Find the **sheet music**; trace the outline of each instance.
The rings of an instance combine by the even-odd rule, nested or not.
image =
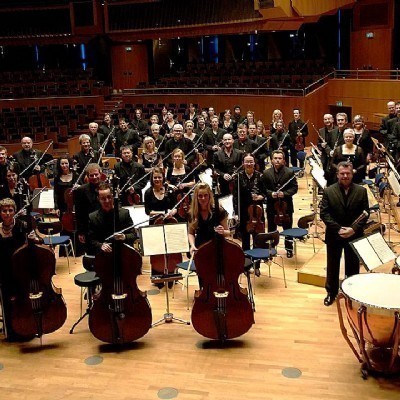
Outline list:
[[[376,252],[375,252],[373,248],[367,240],[363,239],[358,241],[353,242],[353,246],[357,251],[363,262],[366,266],[368,270],[371,270],[380,266],[382,263]]]
[[[396,256],[390,248],[382,236],[379,232],[376,233],[367,237],[368,240],[371,245],[377,254],[378,254],[382,264],[386,263],[395,259],[397,257]]]
[[[179,223],[177,224],[164,225],[165,230],[165,234],[167,250],[167,253],[174,253],[189,252],[189,246],[187,236],[187,223]]]
[[[388,175],[388,181],[393,192],[396,196],[399,196],[400,194],[400,184],[395,175],[391,170]]]
[[[205,172],[199,174],[199,178],[202,182],[208,184],[212,189],[212,170],[209,168],[205,170]]]
[[[143,227],[140,231],[142,241],[142,245],[143,253],[146,256],[162,254],[166,254],[166,250],[164,238],[164,225],[152,225],[154,226]]]
[[[362,186],[366,189],[367,193],[368,200],[369,206],[370,209],[377,205],[378,205],[378,203],[376,199],[371,190],[367,184],[363,184]]]
[[[145,213],[145,209],[144,205],[136,205],[132,206],[124,206],[123,208],[127,209],[129,212],[131,218],[136,229],[149,225],[149,216]]]
[[[39,200],[38,207],[40,209],[54,209],[54,191],[53,189],[49,189],[41,192],[39,196]]]
[[[228,219],[232,219],[234,214],[233,201],[233,195],[228,195],[220,198],[218,199],[219,203],[228,214]]]

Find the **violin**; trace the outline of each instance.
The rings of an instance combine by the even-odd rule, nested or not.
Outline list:
[[[11,325],[14,332],[24,337],[35,336],[41,338],[43,334],[51,333],[62,327],[67,317],[67,309],[62,294],[61,289],[56,288],[52,282],[52,277],[55,273],[56,258],[54,252],[47,246],[36,244],[32,238],[28,238],[28,243],[19,248],[14,254],[12,258],[13,272],[16,282],[17,292],[15,296],[11,301]]]
[[[274,207],[275,213],[274,220],[275,224],[279,226],[283,226],[285,224],[290,222],[290,216],[287,212],[287,204],[283,199],[279,198],[275,201]]]
[[[146,292],[142,292],[137,285],[137,276],[141,274],[142,264],[142,257],[135,249],[119,240],[114,240],[111,253],[101,252],[95,257],[95,271],[102,283],[102,288],[100,292],[94,299],[94,303],[89,315],[89,329],[95,337],[103,342],[115,344],[126,344],[138,339],[145,335],[151,327],[152,315]],[[119,228],[119,219],[117,182],[115,178],[113,183],[114,193],[114,224],[115,230]]]
[[[303,151],[305,146],[304,145],[304,140],[303,136],[297,136],[296,138],[295,149],[298,151]]]
[[[194,261],[198,275],[203,283],[203,287],[195,293],[194,304],[192,310],[191,320],[194,328],[199,334],[208,338],[223,341],[240,336],[247,332],[254,323],[254,313],[245,288],[240,287],[238,283],[238,277],[244,270],[244,252],[236,243],[227,240],[217,233],[214,238],[201,246],[195,254]],[[214,226],[219,225],[220,221],[218,198],[216,195],[216,200],[214,216]]]
[[[66,203],[67,208],[66,212],[62,215],[61,219],[62,225],[64,230],[71,233],[76,231],[76,219],[74,203],[73,192],[73,188],[69,188],[65,190],[64,195],[65,205]]]
[[[246,227],[247,232],[254,234],[255,233],[256,234],[265,232],[265,223],[262,219],[264,212],[264,211],[261,205],[253,204],[248,207],[248,213],[249,217],[247,222]]]

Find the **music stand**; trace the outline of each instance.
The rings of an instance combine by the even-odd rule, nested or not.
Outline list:
[[[157,326],[163,322],[167,323],[176,322],[189,325],[189,321],[174,317],[170,311],[169,300],[169,292],[168,283],[183,279],[182,274],[168,274],[167,266],[168,264],[168,254],[188,252],[189,248],[188,241],[182,239],[187,237],[187,223],[176,223],[178,224],[160,225],[155,225],[143,227],[140,232],[143,255],[147,256],[156,255],[164,255],[164,274],[151,277],[152,283],[165,283],[166,305],[166,312],[161,319],[152,324],[152,327]]]

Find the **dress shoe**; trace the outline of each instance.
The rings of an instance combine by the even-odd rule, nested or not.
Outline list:
[[[332,294],[328,294],[325,298],[324,300],[324,304],[325,306],[329,306],[333,304],[335,300],[335,296],[331,295]]]
[[[260,269],[261,268],[255,268],[254,271],[255,276],[260,277],[261,274]]]
[[[289,250],[287,252],[287,258],[292,258],[293,256],[293,252]]]

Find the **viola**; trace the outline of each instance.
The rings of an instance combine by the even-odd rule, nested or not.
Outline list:
[[[137,205],[141,203],[141,199],[139,194],[135,192],[133,193],[129,193],[127,197],[127,200],[130,206],[135,205]]]
[[[195,254],[194,259],[198,275],[203,283],[203,288],[195,293],[194,303],[191,318],[194,329],[200,334],[208,338],[224,341],[240,336],[247,332],[254,323],[254,313],[247,294],[247,290],[239,286],[238,281],[239,276],[244,270],[244,254],[240,246],[233,242],[225,239],[220,235],[216,233],[214,238],[201,246]],[[214,225],[218,225],[220,218],[216,210]],[[214,209],[219,210],[218,198]]]
[[[190,198],[189,196],[183,197],[186,195],[183,193],[179,193],[176,198],[177,202],[181,202],[180,203],[177,210],[178,215],[182,218],[182,219],[187,220],[187,216],[189,211],[190,205]]]
[[[247,232],[252,233],[256,233],[256,234],[265,232],[265,224],[263,220],[262,219],[264,213],[263,209],[261,205],[260,205],[253,204],[248,207],[248,213],[249,217],[247,222],[246,227]]]
[[[73,188],[68,188],[64,193],[64,199],[67,206],[67,208],[66,212],[62,214],[61,220],[63,227],[64,230],[68,232],[75,232],[76,230],[76,219],[74,203],[73,192]]]
[[[304,145],[304,140],[303,136],[297,136],[296,138],[295,149],[298,151],[303,151],[305,146]]]
[[[280,198],[276,199],[274,206],[275,212],[275,214],[274,221],[276,225],[280,226],[284,226],[282,225],[290,222],[290,216],[287,212],[287,203],[283,200]]]
[[[145,335],[151,327],[152,315],[146,292],[142,292],[137,285],[137,276],[141,274],[142,264],[142,256],[134,249],[118,240],[114,240],[111,253],[102,252],[95,256],[95,271],[102,284],[101,292],[94,299],[94,303],[89,315],[89,329],[95,337],[103,342],[115,344],[126,344],[138,339]],[[114,228],[119,228],[119,217],[117,187],[117,180],[114,180]]]
[[[30,336],[36,336],[40,338],[43,334],[51,333],[62,327],[67,318],[67,309],[62,294],[61,289],[56,288],[52,282],[52,277],[55,273],[56,259],[53,250],[46,246],[39,244],[35,244],[33,240],[28,239],[28,243],[19,248],[12,257],[13,271],[16,282],[17,292],[15,297],[11,301],[11,323],[13,331],[19,335],[27,337]]]
[[[42,173],[38,172],[28,178],[28,181],[29,187],[32,192],[36,189],[45,187],[46,188],[51,188],[51,185],[49,179]]]

